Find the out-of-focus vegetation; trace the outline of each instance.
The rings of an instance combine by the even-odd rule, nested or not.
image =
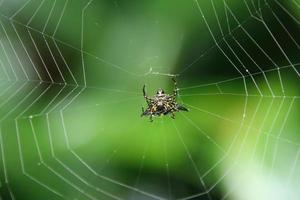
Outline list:
[[[300,172],[299,129],[299,36],[299,3],[295,1],[228,1],[224,0],[186,1],[132,1],[118,0],[114,1],[36,0],[4,0],[0,5],[1,38],[0,63],[0,131],[1,168],[0,172],[1,194],[3,199],[201,199],[299,199]],[[154,122],[150,124],[149,119],[140,117],[142,107],[147,106],[142,94],[142,86],[146,83],[149,96],[153,96],[158,88],[163,88],[168,94],[173,92],[172,75],[176,75],[179,89],[178,102],[189,108],[189,112],[176,114],[175,120],[168,116],[154,118]]]

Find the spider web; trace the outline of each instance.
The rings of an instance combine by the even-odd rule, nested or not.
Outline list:
[[[295,199],[300,196],[298,189],[300,184],[299,158],[300,154],[298,118],[299,94],[299,16],[300,2],[295,0],[287,1],[246,0],[235,2],[224,0],[216,0],[153,3],[153,8],[145,8],[141,3],[133,4],[121,1],[105,1],[37,0],[11,1],[5,0],[0,3],[1,8],[0,105],[1,194],[3,199],[45,199],[135,199]],[[178,113],[175,120],[167,118],[156,118],[153,123],[139,117],[140,109],[144,103],[141,88],[145,82],[150,96],[156,88],[164,86],[172,92],[171,77],[176,77],[179,87],[178,101],[190,109],[189,113]],[[176,12],[164,17],[154,13],[157,9],[173,10],[179,6],[186,15]],[[139,13],[139,9],[145,12],[145,18]],[[180,58],[182,52],[189,57]]]

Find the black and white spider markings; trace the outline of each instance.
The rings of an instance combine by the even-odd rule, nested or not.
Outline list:
[[[148,105],[148,107],[145,111],[143,107],[142,108],[142,112],[141,117],[145,116],[149,116],[151,123],[153,120],[153,116],[158,116],[170,114],[173,119],[175,119],[175,114],[173,113],[180,111],[188,111],[188,109],[181,105],[176,102],[176,98],[178,93],[177,83],[175,79],[173,77],[174,86],[174,90],[172,95],[165,94],[164,90],[162,89],[158,89],[156,95],[155,95],[151,98],[147,96],[145,86],[144,84],[143,89],[143,95]]]

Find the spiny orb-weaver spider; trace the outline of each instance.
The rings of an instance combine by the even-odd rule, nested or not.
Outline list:
[[[151,123],[153,120],[153,116],[158,116],[170,114],[173,119],[175,119],[175,114],[173,113],[180,111],[188,111],[188,109],[181,105],[176,102],[176,98],[178,93],[177,83],[175,79],[173,77],[174,86],[174,90],[172,95],[165,94],[164,90],[160,88],[159,90],[158,88],[156,95],[155,95],[151,98],[147,96],[146,91],[146,87],[144,84],[143,89],[143,95],[148,105],[148,107],[145,111],[143,106],[142,108],[142,112],[141,117],[145,116],[149,116]]]

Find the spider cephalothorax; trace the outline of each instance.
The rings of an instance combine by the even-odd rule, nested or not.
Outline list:
[[[164,90],[162,89],[158,89],[156,94],[155,96],[151,98],[146,95],[145,86],[144,84],[143,89],[143,95],[146,100],[148,107],[145,111],[143,107],[142,108],[142,112],[141,116],[148,116],[150,117],[150,121],[154,121],[152,119],[153,116],[158,116],[170,114],[173,119],[175,118],[175,114],[173,113],[180,111],[188,111],[188,109],[181,105],[180,105],[176,102],[177,92],[178,91],[177,84],[174,78],[173,77],[174,85],[174,90],[172,95],[165,94]]]

